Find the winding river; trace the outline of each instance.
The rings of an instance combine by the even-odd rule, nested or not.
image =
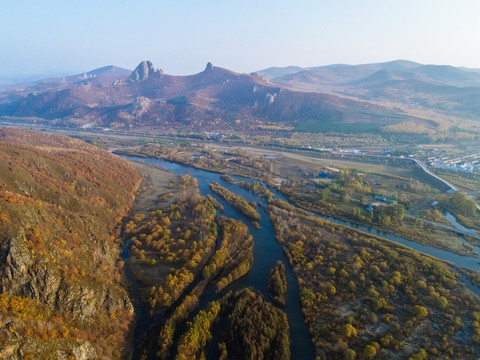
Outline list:
[[[215,181],[229,190],[243,197],[248,201],[254,201],[260,204],[262,199],[252,192],[223,180],[220,174],[203,170],[177,163],[159,159],[121,155],[127,159],[133,161],[140,161],[167,169],[177,174],[188,173],[197,180],[201,194],[205,196],[209,194],[220,202],[224,207],[223,215],[242,221],[247,225],[254,241],[254,260],[251,270],[247,274],[230,285],[223,291],[236,290],[249,286],[259,290],[268,300],[267,289],[267,277],[270,269],[279,260],[284,262],[288,284],[287,305],[283,309],[287,315],[290,327],[291,353],[293,359],[314,359],[314,349],[309,335],[308,328],[304,321],[299,300],[299,287],[292,268],[288,264],[281,247],[276,240],[274,230],[269,218],[262,205],[257,209],[261,216],[259,223],[261,228],[257,229],[252,224],[250,219],[234,209],[219,196],[210,190],[209,183]],[[384,238],[447,262],[465,284],[470,289],[480,296],[480,289],[472,284],[466,277],[458,272],[455,268],[460,267],[476,271],[480,271],[480,255],[473,256],[463,256],[444,250],[421,244],[375,229],[319,214],[314,215],[330,221],[334,223],[354,228],[367,233]],[[212,289],[208,289],[202,298],[199,309],[204,308],[207,303],[218,298]],[[216,346],[211,346],[206,356],[210,359],[217,358]],[[152,324],[140,324],[137,333],[144,333]],[[272,188],[268,188],[274,193],[275,197],[287,201],[284,195]],[[231,176],[236,180],[249,181],[245,178]],[[220,338],[219,330],[213,333],[214,338]],[[131,282],[133,275],[127,271],[127,276]],[[124,258],[128,257],[128,250],[124,248]],[[480,254],[480,248],[473,248]],[[140,312],[147,311],[141,307]]]

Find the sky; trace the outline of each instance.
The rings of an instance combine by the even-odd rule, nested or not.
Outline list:
[[[480,68],[480,0],[297,0],[293,1],[271,0],[196,0],[95,0],[0,0],[0,77],[13,75],[77,73],[112,64],[132,70],[141,60],[149,60],[169,74],[184,75],[202,71],[207,62],[239,72],[251,72],[273,66],[295,65],[305,67],[337,63],[356,64],[405,59],[427,64],[443,64]]]

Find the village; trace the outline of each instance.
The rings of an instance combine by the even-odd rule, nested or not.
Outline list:
[[[458,171],[472,172],[480,170],[480,153],[474,153],[474,154],[457,157],[443,156],[444,155],[436,156],[432,156],[427,159],[427,164],[435,168],[439,168],[451,170]]]

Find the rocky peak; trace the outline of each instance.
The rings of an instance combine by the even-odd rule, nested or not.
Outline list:
[[[210,62],[208,62],[204,71],[212,71],[213,69],[213,64]]]
[[[159,77],[164,74],[163,70],[159,69],[156,69],[150,61],[142,61],[131,74],[129,78],[133,81],[141,81],[154,77]]]

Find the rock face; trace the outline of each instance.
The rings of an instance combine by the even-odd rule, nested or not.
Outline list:
[[[133,320],[133,307],[126,291],[121,262],[119,257],[120,247],[115,238],[115,228],[132,204],[140,179],[134,167],[122,159],[90,145],[66,137],[20,130],[0,130],[0,171],[3,175],[0,181],[0,359],[98,359],[121,359],[128,332],[128,324]]]
[[[115,288],[100,283],[93,288],[64,278],[57,268],[49,267],[48,263],[35,261],[27,247],[27,241],[23,235],[19,238],[12,238],[0,245],[0,293],[7,295],[19,296],[36,300],[43,304],[51,311],[60,311],[69,313],[76,319],[87,320],[91,317],[100,309],[108,314],[113,312],[124,311],[133,312],[133,307],[126,293]],[[117,250],[109,249],[104,255],[113,258],[117,256]]]
[[[210,62],[208,62],[204,71],[212,71],[213,69],[213,64]]]
[[[0,248],[0,291],[5,294],[5,290],[20,291],[22,286],[17,281],[21,278],[27,275],[27,269],[33,264],[25,241],[18,242],[11,238],[2,242]]]
[[[275,101],[275,97],[278,95],[276,93],[272,95],[273,94],[267,93],[265,96],[265,102],[264,100],[265,105],[270,105]]]
[[[131,74],[129,78],[130,80],[135,81],[143,81],[149,78],[161,77],[164,73],[162,69],[156,69],[150,61],[142,61]]]
[[[130,114],[137,117],[142,115],[147,112],[150,107],[151,103],[151,100],[147,97],[140,96],[135,99],[135,100],[131,105],[130,109]]]

